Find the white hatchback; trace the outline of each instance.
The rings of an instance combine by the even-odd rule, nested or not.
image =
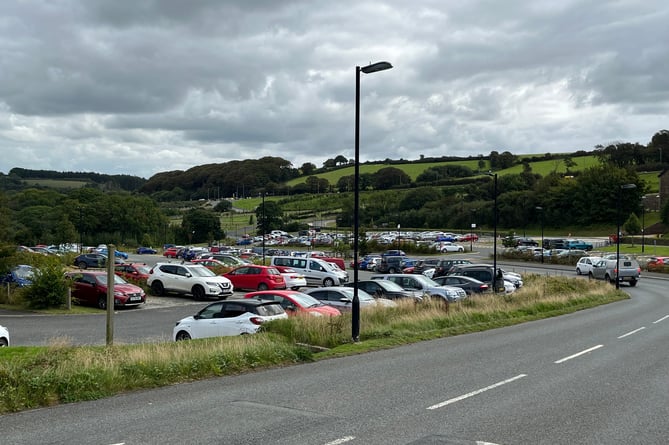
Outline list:
[[[6,347],[10,345],[10,342],[9,333],[8,329],[1,325],[0,326],[0,347]]]
[[[210,304],[196,314],[185,318],[177,322],[173,330],[173,337],[174,341],[223,336],[233,336],[257,333],[262,324],[269,321],[288,318],[287,313],[278,302],[255,299],[240,299],[238,300],[226,300]]]
[[[585,256],[587,257],[581,257],[578,261],[576,265],[576,275],[590,275],[595,264],[603,258],[599,257],[591,257]]]

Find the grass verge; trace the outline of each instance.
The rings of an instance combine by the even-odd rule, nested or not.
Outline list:
[[[393,347],[420,341],[496,328],[569,313],[628,298],[627,294],[601,282],[555,276],[526,275],[524,288],[510,296],[488,295],[473,297],[461,303],[447,306],[437,300],[419,304],[406,302],[395,308],[375,308],[361,312],[361,342],[353,343],[350,338],[351,315],[331,318],[319,317],[298,317],[268,324],[265,332],[251,336],[214,338],[175,343],[78,347],[56,342],[48,347],[16,347],[0,349],[0,414],[53,405],[101,398],[128,391],[151,388],[200,379],[240,373],[275,366],[281,366]],[[324,348],[321,353],[309,346]]]

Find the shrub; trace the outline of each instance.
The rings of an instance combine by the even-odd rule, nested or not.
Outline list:
[[[35,268],[33,280],[32,284],[24,289],[22,293],[24,299],[28,307],[41,309],[61,306],[65,301],[68,285],[64,276],[64,270],[60,259],[56,257],[44,257]]]

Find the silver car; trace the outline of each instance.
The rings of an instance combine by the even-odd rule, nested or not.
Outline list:
[[[9,333],[8,329],[1,325],[0,326],[0,347],[8,347],[10,344],[10,340]]]

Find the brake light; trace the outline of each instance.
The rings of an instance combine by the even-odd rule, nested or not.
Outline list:
[[[252,317],[248,320],[252,323],[256,325],[261,325],[264,321],[264,319],[260,317]]]

